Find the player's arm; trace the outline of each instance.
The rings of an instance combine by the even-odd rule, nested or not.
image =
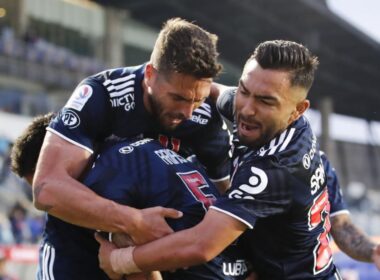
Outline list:
[[[81,226],[105,231],[116,232],[126,232],[130,234],[136,242],[151,240],[169,233],[172,231],[166,223],[164,219],[165,216],[177,216],[177,211],[160,207],[151,208],[143,210],[139,210],[126,206],[118,204],[110,200],[100,197],[88,188],[76,180],[86,167],[90,156],[89,152],[64,140],[53,133],[47,132],[36,169],[33,187],[34,203],[37,208],[68,222]]]
[[[349,214],[343,213],[338,215],[331,217],[331,234],[335,242],[340,249],[349,256],[357,260],[365,262],[373,262],[380,270],[380,245],[373,242],[364,232],[354,225],[351,219]]]
[[[331,234],[335,242],[339,249],[351,257],[357,260],[367,262],[374,262],[378,269],[380,269],[380,246],[371,241],[369,237],[361,230],[356,226],[354,224],[350,217],[349,212],[343,198],[337,174],[331,163],[323,152],[321,152],[321,156],[327,177],[327,184],[329,196],[329,201],[331,205]]]
[[[222,93],[231,87],[222,84],[213,82],[211,86],[210,95],[211,99],[215,102],[216,102],[221,93]]]
[[[220,253],[239,236],[246,230],[247,225],[232,217],[221,212],[211,209],[207,213],[202,222],[192,228],[175,233],[142,246],[135,247],[132,253],[130,249],[124,249],[110,250],[106,241],[96,237],[101,244],[99,255],[101,267],[106,271],[114,270],[119,273],[129,273],[130,263],[127,261],[132,259],[139,269],[143,271],[164,270],[168,270],[191,266],[209,261]]]

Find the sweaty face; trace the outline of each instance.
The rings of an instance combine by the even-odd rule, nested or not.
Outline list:
[[[153,114],[164,128],[170,130],[174,129],[183,121],[190,118],[194,110],[200,106],[209,95],[212,79],[198,79],[192,76],[178,73],[163,74],[152,68],[146,80],[147,90],[147,94],[144,95],[144,101],[146,106]]]
[[[238,133],[238,137],[243,144],[257,149],[266,144],[273,138],[287,128],[287,126],[297,119],[301,114],[296,110],[300,103],[305,102],[306,90],[298,87],[291,87],[287,72],[279,70],[263,70],[255,60],[252,60],[246,64],[243,72],[236,95],[235,104]]]

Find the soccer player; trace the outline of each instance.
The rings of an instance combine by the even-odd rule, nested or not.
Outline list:
[[[84,175],[83,184],[99,195],[121,204],[131,206],[139,209],[148,207],[163,206],[180,209],[184,214],[182,218],[169,221],[170,226],[176,231],[191,227],[200,222],[208,208],[219,195],[218,191],[202,170],[198,170],[194,165],[176,153],[160,145],[155,139],[143,139],[138,141],[128,140],[104,145],[88,173]],[[94,237],[94,231],[67,223],[48,214],[40,253],[39,270],[37,279],[75,280],[90,279],[109,279],[99,267],[97,255],[99,246]],[[163,273],[164,279],[245,279],[249,272],[247,264],[244,260],[242,254],[236,245],[232,245],[221,254],[206,264]],[[52,115],[50,114],[35,119],[23,134],[18,139],[12,148],[12,170],[21,177],[25,178],[31,184],[36,163],[46,130]],[[112,275],[112,278],[120,278],[122,275]]]
[[[215,107],[208,97],[212,80],[221,70],[221,65],[217,62],[216,35],[211,34],[196,25],[177,18],[166,22],[157,39],[149,62],[139,66],[106,70],[83,80],[78,86],[63,108],[49,126],[36,169],[33,185],[34,203],[37,208],[57,217],[80,226],[112,232],[126,232],[137,242],[155,239],[156,237],[172,232],[164,220],[165,215],[174,218],[180,214],[172,209],[154,208],[140,214],[133,209],[102,198],[77,181],[87,166],[98,144],[108,140],[117,140],[135,137],[148,137],[159,139],[162,144],[186,157],[195,154],[200,163],[205,167],[209,176],[223,188],[228,178],[228,163],[229,135],[220,116]]]
[[[318,61],[307,48],[295,42],[278,40],[264,42],[258,45],[254,53],[245,64],[238,88],[225,93],[218,99],[218,107],[225,116],[233,116],[235,131],[237,137],[234,149],[234,171],[232,177],[231,187],[226,195],[216,201],[200,224],[192,228],[175,233],[141,246],[112,250],[102,241],[100,252],[100,264],[103,269],[123,273],[156,270],[165,270],[202,263],[211,259],[242,234],[248,250],[252,253],[250,258],[260,279],[339,279],[339,275],[332,259],[328,238],[330,227],[328,194],[326,184],[326,177],[319,153],[317,141],[308,122],[302,115],[309,106],[307,94],[312,84]]]

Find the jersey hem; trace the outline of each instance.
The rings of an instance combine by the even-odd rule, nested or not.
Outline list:
[[[330,213],[330,217],[332,217],[343,214],[350,214],[349,210],[340,210],[333,213]]]
[[[218,208],[214,206],[210,206],[210,209],[213,209],[219,212],[223,213],[232,217],[235,219],[236,219],[248,226],[251,229],[253,229],[253,227],[250,223],[234,214],[225,210]]]
[[[224,181],[228,179],[230,179],[230,175],[228,175],[222,178],[215,179],[209,178],[211,182],[215,183],[218,182]]]
[[[51,133],[55,134],[65,140],[72,144],[77,146],[88,151],[92,154],[94,153],[93,150],[84,145],[81,144],[67,137],[55,130],[49,127],[47,127],[46,130],[51,132]]]

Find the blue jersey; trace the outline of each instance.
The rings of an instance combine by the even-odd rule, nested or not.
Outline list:
[[[48,130],[72,143],[85,149],[92,153],[95,149],[97,143],[101,143],[108,139],[124,139],[134,137],[144,138],[148,137],[160,140],[161,144],[177,152],[185,157],[196,155],[197,159],[206,169],[209,176],[215,180],[227,179],[229,174],[228,156],[229,144],[229,133],[213,102],[209,98],[198,108],[194,111],[191,119],[184,121],[173,131],[168,132],[161,128],[156,119],[146,111],[143,102],[143,89],[142,85],[144,77],[145,65],[107,70],[87,78],[80,83],[64,107],[50,125]]]
[[[231,187],[226,195],[221,198],[211,207],[238,219],[253,230],[246,231],[242,237],[245,247],[249,248],[250,258],[260,279],[335,279],[339,277],[332,259],[332,254],[329,245],[329,238],[330,222],[329,218],[330,206],[324,166],[320,156],[316,137],[313,133],[306,118],[302,117],[284,131],[258,150],[253,150],[243,146],[239,145],[237,137],[234,138],[234,170]],[[227,117],[233,117],[232,106],[234,94],[232,90],[221,96],[218,104],[220,111]]]
[[[348,214],[349,212],[346,204],[343,198],[343,196],[337,176],[335,169],[330,162],[324,153],[320,151],[321,158],[324,166],[327,179],[327,184],[329,196],[329,201],[331,206],[330,213],[330,217],[332,217],[344,213]]]
[[[198,170],[188,161],[171,150],[162,147],[157,141],[150,139],[145,139],[134,142],[124,141],[104,148],[94,163],[92,168],[83,180],[84,184],[101,196],[125,205],[140,208],[159,206],[169,207],[181,210],[184,214],[182,218],[169,220],[170,226],[176,231],[192,227],[201,221],[209,207],[214,201],[218,195],[216,188],[203,172]],[[47,275],[54,275],[55,280],[80,279],[107,279],[98,266],[97,254],[99,246],[95,240],[93,231],[75,226],[64,222],[49,215],[45,230],[41,261],[42,271]],[[247,273],[247,266],[236,246],[232,246],[207,264],[191,267],[185,270],[180,269],[173,273],[167,272],[163,273],[165,279],[242,279]],[[41,275],[40,279],[44,279]]]

